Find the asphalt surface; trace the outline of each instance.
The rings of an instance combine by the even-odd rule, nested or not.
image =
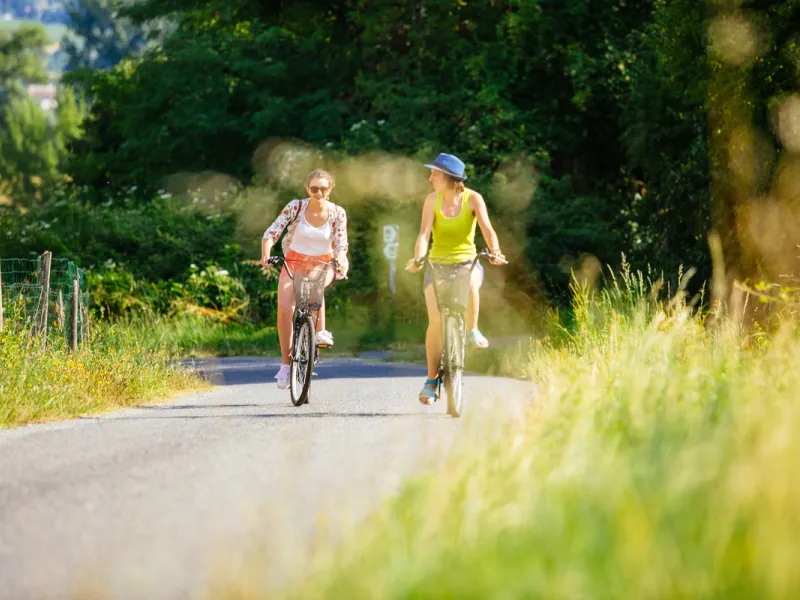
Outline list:
[[[184,396],[170,403],[144,406],[94,417],[0,431],[0,599],[89,598],[151,599],[206,598],[211,586],[240,569],[252,569],[251,557],[262,559],[259,576],[264,586],[282,586],[301,573],[309,543],[333,542],[399,488],[405,479],[438,468],[447,457],[498,435],[503,424],[521,415],[534,396],[529,383],[470,375],[465,378],[465,416],[458,420],[446,416],[443,400],[428,409],[415,400],[425,374],[421,366],[348,359],[323,360],[318,366],[308,406],[293,408],[286,391],[277,390],[273,378],[278,362],[270,359],[234,358],[199,361],[199,366],[216,385],[211,391]]]

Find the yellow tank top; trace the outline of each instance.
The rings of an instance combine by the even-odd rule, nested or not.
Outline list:
[[[471,190],[465,189],[460,196],[461,202],[461,209],[457,216],[451,217],[445,217],[441,211],[444,197],[442,193],[437,194],[434,210],[434,221],[432,231],[433,241],[429,257],[431,262],[453,264],[474,259],[477,253],[474,240],[475,236],[476,218],[472,211],[469,199]]]

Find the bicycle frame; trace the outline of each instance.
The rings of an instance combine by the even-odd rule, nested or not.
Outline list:
[[[338,270],[338,262],[334,259],[330,261],[313,260],[296,261],[288,260],[278,256],[270,259],[272,265],[277,266],[282,263],[286,268],[286,273],[293,283],[295,295],[295,309],[292,321],[296,322],[298,317],[307,314],[317,313],[316,325],[318,321],[318,312],[321,308],[324,297],[325,281],[329,269],[339,274],[344,279],[348,278]],[[312,263],[317,267],[314,269],[295,269],[293,273],[289,266],[293,261],[305,265]],[[312,278],[304,277],[299,288],[296,278],[299,272],[310,273],[308,272],[318,273]],[[320,302],[310,302],[318,298]]]
[[[416,260],[417,264],[423,264],[431,269],[431,277],[440,316],[442,351],[440,355],[436,394],[436,401],[441,395],[441,389],[446,367],[446,362],[451,363],[458,369],[464,369],[464,352],[466,337],[464,318],[464,312],[468,303],[469,287],[471,283],[472,272],[479,261],[482,257],[497,258],[486,249],[476,255],[469,267],[458,263],[451,265],[447,263],[434,263],[426,256],[420,260]],[[436,272],[437,266],[445,266],[460,267],[468,270],[469,274],[467,298],[462,307],[449,300],[441,301]],[[446,354],[451,345],[447,335],[447,326],[449,318],[455,318],[458,325],[458,330],[460,338],[458,347],[462,349],[461,356],[453,357],[446,361]]]
[[[323,305],[328,269],[338,272],[342,278],[347,279],[338,269],[338,264],[335,260],[329,261],[314,260],[288,261],[281,257],[272,257],[269,262],[273,267],[282,262],[286,267],[286,273],[293,283],[295,295],[295,305],[292,328],[292,341],[290,351],[290,393],[292,402],[296,407],[308,402],[313,369],[319,361],[319,349],[315,342],[315,336],[318,325],[319,311]],[[306,267],[292,271],[288,265],[289,261],[301,263]],[[313,316],[316,311],[316,320]]]

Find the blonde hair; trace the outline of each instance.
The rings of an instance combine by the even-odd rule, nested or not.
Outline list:
[[[325,178],[329,180],[331,189],[335,186],[335,182],[334,178],[328,171],[321,169],[316,169],[309,173],[306,180],[306,187],[308,187],[313,180],[319,178]]]

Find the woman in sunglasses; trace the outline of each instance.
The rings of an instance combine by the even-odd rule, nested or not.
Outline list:
[[[262,240],[262,253],[261,264],[267,267],[272,249],[286,228],[287,232],[282,243],[285,262],[280,274],[278,288],[278,313],[277,324],[283,363],[275,377],[279,388],[286,389],[289,385],[289,360],[292,332],[292,319],[295,301],[293,283],[287,271],[287,265],[292,271],[312,268],[319,261],[327,262],[335,258],[341,275],[329,269],[325,286],[329,285],[333,279],[346,275],[349,267],[347,257],[348,246],[346,213],[344,209],[330,201],[329,197],[334,185],[334,179],[326,170],[314,170],[307,176],[306,187],[308,198],[301,200],[292,200],[264,233]],[[319,312],[316,340],[318,346],[327,347],[334,345],[332,334],[325,328],[325,308],[324,302]]]

